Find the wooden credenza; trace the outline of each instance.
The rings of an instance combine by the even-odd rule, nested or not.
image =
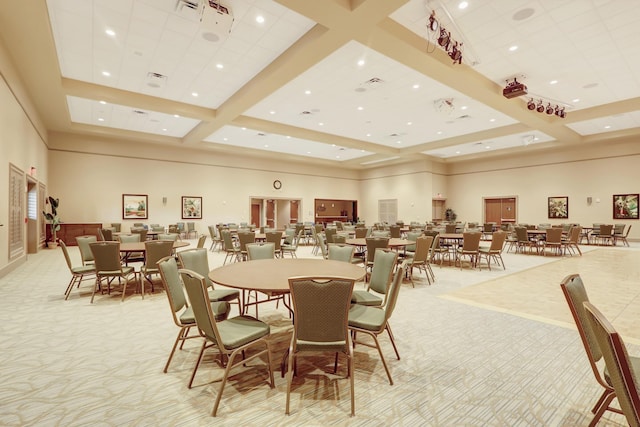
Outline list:
[[[94,235],[98,239],[98,229],[103,227],[101,223],[60,223],[60,229],[57,233],[57,238],[62,241],[68,246],[77,246],[76,238],[77,236],[90,235]],[[46,224],[46,237],[48,241],[51,237],[50,224]]]

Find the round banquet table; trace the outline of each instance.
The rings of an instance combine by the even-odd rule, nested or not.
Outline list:
[[[245,290],[254,290],[266,293],[289,293],[288,278],[298,276],[333,277],[344,277],[358,281],[364,277],[366,271],[360,266],[340,261],[317,259],[276,259],[256,260],[229,264],[210,271],[209,277],[214,283],[233,288]]]
[[[409,245],[415,243],[406,239],[396,238],[390,238],[388,244],[388,248],[395,248]],[[366,246],[366,238],[355,238],[351,239],[347,239],[346,244],[357,246]]]
[[[120,252],[128,253],[129,252],[146,252],[145,246],[145,242],[130,242],[128,243],[120,243]],[[189,246],[190,242],[175,241],[173,245],[173,249]]]

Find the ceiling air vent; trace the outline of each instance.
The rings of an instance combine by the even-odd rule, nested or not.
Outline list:
[[[158,73],[150,72],[147,75],[147,84],[149,87],[156,88],[161,88],[165,86],[167,80],[167,76]]]

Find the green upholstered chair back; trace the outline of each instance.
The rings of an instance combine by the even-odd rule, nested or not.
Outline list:
[[[603,357],[599,347],[597,340],[589,322],[588,321],[586,312],[584,308],[584,303],[590,301],[581,277],[577,274],[566,276],[561,283],[561,288],[566,299],[575,322],[584,347],[590,362],[597,362]]]
[[[317,233],[317,238],[318,246],[320,247],[322,256],[326,259],[328,256],[327,247],[326,243],[325,238],[320,232],[318,235]]]
[[[181,263],[184,268],[195,272],[204,277],[208,286],[212,285],[209,279],[208,280],[209,267],[207,251],[205,248],[196,248],[194,249],[190,249],[178,252],[178,257]]]
[[[174,242],[177,241],[179,235],[175,233],[170,233],[166,234],[162,233],[164,234],[158,234],[157,237],[158,240],[165,240]]]
[[[229,251],[233,251],[234,250],[234,246],[232,238],[231,233],[229,230],[223,229],[222,232],[222,236],[225,250]]]
[[[580,237],[582,233],[582,227],[580,226],[576,226],[572,227],[569,233],[569,242],[572,243],[578,244]]]
[[[115,232],[121,232],[121,223],[111,223],[111,228],[113,228]]]
[[[101,242],[90,243],[90,247],[93,254],[97,274],[106,273],[120,273],[122,269],[119,250],[120,243],[112,241],[105,241]]]
[[[391,316],[395,308],[402,283],[406,270],[408,267],[408,260],[404,260],[402,264],[396,271],[391,283],[388,294],[386,302],[383,309],[385,310],[385,321],[383,325],[383,329],[386,324],[388,320]]]
[[[216,240],[217,236],[217,230],[215,226],[211,225],[209,225],[208,228],[210,234],[210,238],[213,240]]]
[[[345,244],[346,242],[346,235],[341,234],[337,234],[333,236],[333,244]]]
[[[179,275],[177,262],[173,256],[168,256],[158,261],[157,265],[160,272],[162,282],[165,288],[171,309],[174,314],[179,312],[189,305],[185,296],[182,283]]]
[[[351,303],[351,297],[355,281],[346,278],[318,277],[295,277],[289,279],[289,285],[294,313],[294,340],[298,351],[310,350],[347,351],[349,343],[348,336],[348,313]]]
[[[618,223],[614,225],[614,234],[618,234],[619,235],[623,234],[625,226],[626,225],[622,223]]]
[[[178,229],[179,232],[181,233],[186,231],[185,223],[183,222],[177,222],[176,225]]]
[[[194,232],[195,230],[195,223],[193,222],[188,222],[186,223],[187,227],[187,231],[190,232]]]
[[[93,253],[91,251],[89,244],[97,241],[96,236],[79,236],[75,238],[79,248],[82,261],[83,264],[94,261]]]
[[[144,228],[137,227],[133,227],[132,229],[131,227],[131,233],[135,234],[139,234],[140,238],[140,241],[143,242],[145,241],[147,236],[148,230]]]
[[[140,234],[121,234],[117,236],[119,241],[122,243],[131,243],[140,242]]]
[[[284,244],[289,245],[293,244],[295,236],[295,229],[293,228],[286,228],[284,232]]]
[[[389,238],[390,236],[390,232],[386,230],[373,230],[371,234],[372,237]]]
[[[363,227],[359,227],[355,229],[355,238],[363,238],[367,237],[368,229],[368,228]]]
[[[264,243],[253,243],[247,244],[247,252],[248,260],[273,259],[275,258],[275,244],[270,242]]]
[[[60,239],[58,243],[61,247],[65,258],[65,260],[70,271],[73,268],[68,249],[65,243],[61,240]]]
[[[337,229],[335,228],[327,228],[325,231],[325,240],[327,244],[331,244],[334,243],[334,238],[337,233]]]
[[[584,303],[587,318],[602,352],[610,380],[613,387],[622,412],[630,426],[640,426],[640,399],[634,367],[630,360],[623,340],[603,314],[589,302]]]
[[[396,266],[398,254],[394,251],[378,248],[375,252],[373,266],[369,283],[369,288],[380,294],[386,294],[388,290],[389,284],[392,278],[394,267]]]
[[[145,270],[157,269],[157,263],[162,259],[171,255],[173,250],[173,242],[168,240],[154,240],[152,241],[146,241],[145,244],[146,255],[145,262]]]
[[[350,245],[330,244],[328,247],[328,260],[334,260],[341,261],[349,263],[352,261],[355,247]]]
[[[151,227],[151,231],[158,233],[164,233],[165,229],[164,226],[156,225],[152,226]]]
[[[208,296],[207,285],[204,277],[193,271],[186,269],[180,269],[179,272],[188,295],[191,306],[198,328],[204,336],[215,344],[222,343],[216,324],[215,317]]]
[[[238,234],[238,238],[240,245],[240,250],[244,253],[246,253],[246,245],[249,243],[254,243],[255,241],[255,233],[251,232],[239,232]]]
[[[411,231],[407,233],[407,240],[415,242],[419,236],[420,237],[423,233],[421,232]],[[405,250],[408,251],[415,251],[416,249],[416,245],[414,244],[410,244],[405,246]]]
[[[391,238],[399,238],[401,237],[400,230],[400,225],[391,225],[389,228]]]
[[[199,248],[203,248],[206,240],[206,235],[203,235],[199,237],[198,240],[196,247]]]

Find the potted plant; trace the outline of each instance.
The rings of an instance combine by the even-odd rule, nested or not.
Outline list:
[[[59,199],[55,199],[49,195],[48,199],[48,203],[50,207],[51,212],[50,213],[43,210],[43,214],[46,220],[50,225],[51,236],[51,240],[46,240],[46,247],[57,248],[57,231],[60,230],[60,219],[57,214],[57,209],[59,205]]]
[[[451,222],[455,222],[456,218],[457,220],[457,215],[452,208],[447,208],[445,211],[445,217],[446,221]]]

